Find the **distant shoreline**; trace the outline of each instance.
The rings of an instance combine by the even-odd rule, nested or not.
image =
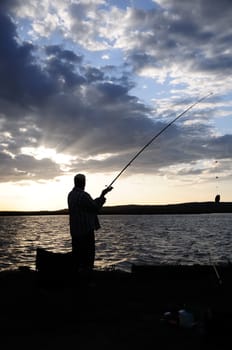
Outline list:
[[[192,202],[190,203],[173,204],[161,205],[130,205],[108,206],[102,208],[99,214],[104,215],[146,215],[175,214],[193,214],[216,213],[232,213],[232,202],[223,202],[219,203],[211,202]],[[32,211],[0,211],[0,216],[15,216],[50,215],[68,215],[68,209],[60,209],[62,210],[48,211],[50,210]]]

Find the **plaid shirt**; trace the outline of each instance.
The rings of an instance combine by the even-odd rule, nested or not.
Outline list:
[[[79,237],[88,234],[88,232],[99,229],[100,227],[99,221],[97,215],[100,209],[103,205],[105,201],[105,197],[99,197],[94,199],[86,192],[78,187],[74,187],[72,191],[69,193],[68,198],[69,215],[70,231],[72,237]]]

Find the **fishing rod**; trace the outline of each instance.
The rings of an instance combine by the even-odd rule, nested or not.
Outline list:
[[[175,118],[168,124],[163,128],[148,142],[138,151],[135,155],[124,167],[107,187],[107,188],[111,188],[112,186],[115,182],[122,174],[132,163],[147,147],[175,122],[191,109],[198,104],[208,97],[214,93],[211,92],[199,99],[187,108]]]

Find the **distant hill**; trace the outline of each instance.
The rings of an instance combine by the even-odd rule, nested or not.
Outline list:
[[[115,214],[126,215],[138,215],[147,214],[151,215],[156,214],[192,214],[215,213],[232,213],[232,202],[223,202],[219,203],[211,202],[193,202],[189,203],[174,204],[160,205],[130,205],[110,206],[106,206],[101,209],[100,214],[105,215]],[[0,211],[0,216],[8,216],[31,215],[68,215],[68,209],[60,209],[62,210],[50,211]]]
[[[224,202],[220,203],[210,202],[194,202],[190,203],[173,204],[163,205],[128,205],[107,207],[103,207],[101,211],[102,214],[145,214],[191,214],[214,213],[232,213],[232,202]]]

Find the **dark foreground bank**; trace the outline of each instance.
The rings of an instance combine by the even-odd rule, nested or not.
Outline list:
[[[45,349],[70,348],[75,344],[76,348],[85,349],[102,348],[107,349],[154,348],[170,348],[177,345],[178,348],[195,349],[200,346],[208,348],[216,344],[221,350],[223,344],[229,339],[232,329],[232,314],[231,297],[232,287],[231,278],[232,268],[230,264],[223,266],[132,266],[131,272],[123,272],[117,269],[103,270],[95,270],[91,276],[75,274],[71,271],[61,271],[54,269],[31,270],[25,268],[0,272],[0,317],[1,341],[9,345],[26,346],[26,342],[33,345],[32,349]],[[180,310],[186,310],[186,315],[191,316],[190,324],[180,319]]]

